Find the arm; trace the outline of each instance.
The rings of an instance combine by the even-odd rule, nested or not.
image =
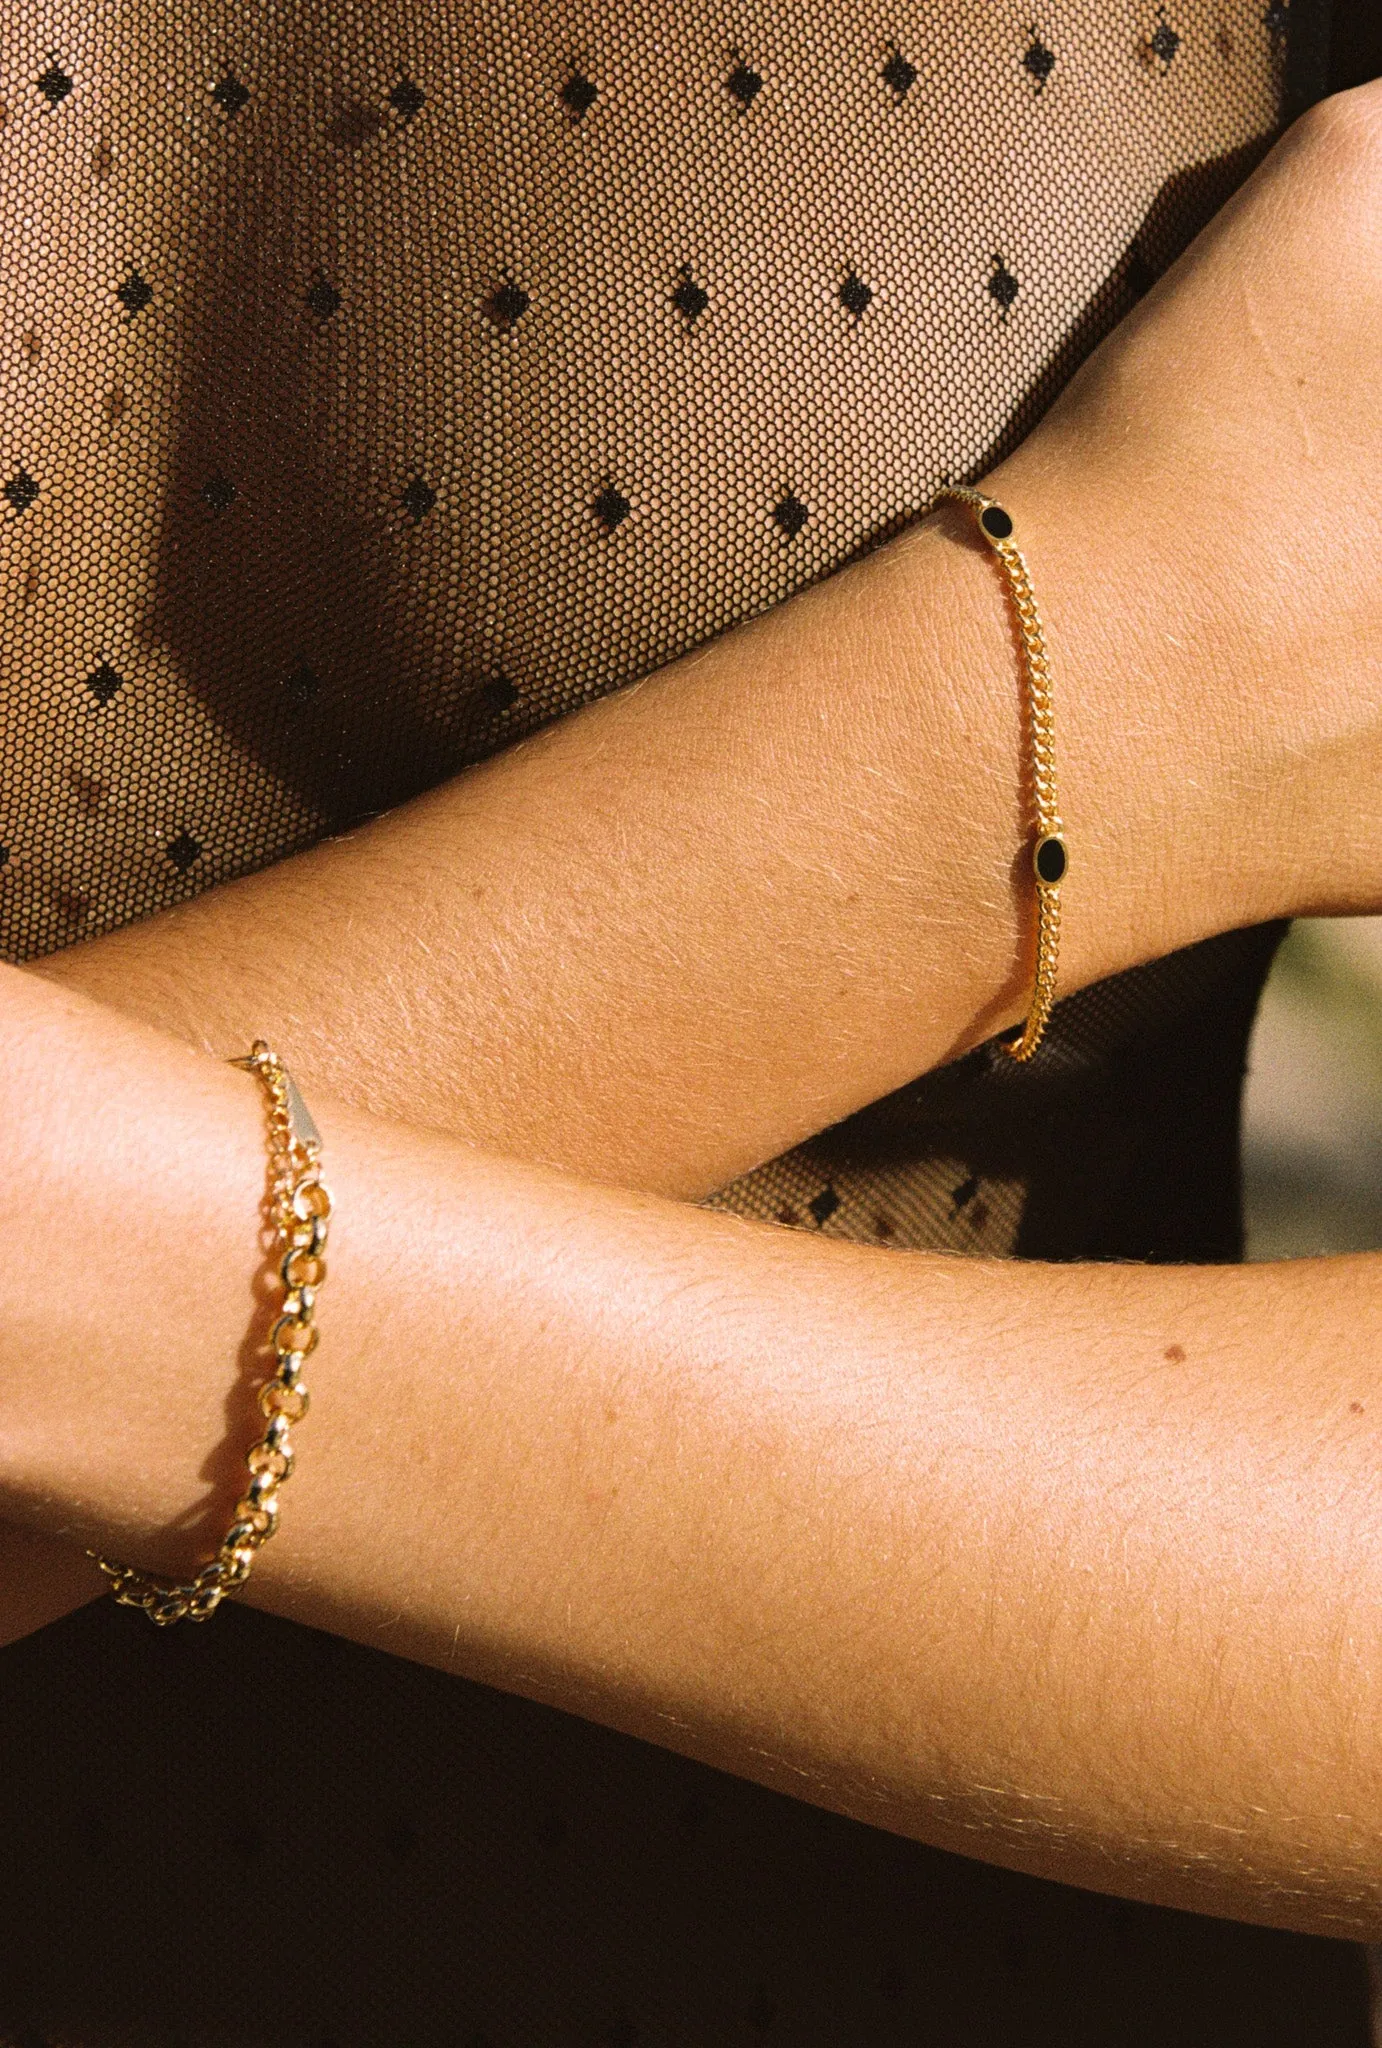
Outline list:
[[[319,1102],[337,1211],[299,1467],[249,1595],[275,1611],[558,1704],[898,1831],[1068,1882],[1330,1934],[1382,1932],[1382,1528],[1375,1335],[1382,1261],[1368,1258],[1241,1269],[1011,1267],[835,1244],[554,1176]],[[0,1091],[12,1162],[0,1186],[0,1500],[12,1516],[175,1571],[200,1553],[188,1527],[224,1518],[249,1403],[235,1388],[256,1298],[252,1218],[263,1183],[262,1106],[248,1078],[25,977],[0,975],[7,1054]],[[80,1287],[63,1260],[80,1243]]]
[[[1015,660],[991,563],[930,527],[773,614],[356,836],[44,965],[43,973],[220,1051],[267,1029],[312,1088],[591,1176],[688,1196],[702,1193],[1016,1017],[1025,991]],[[1089,366],[994,486],[1018,509],[1060,666],[1062,767],[1076,855],[1062,964],[1067,988],[1211,931],[1295,910],[1374,909],[1382,900],[1382,691],[1372,565],[1382,533],[1377,494],[1356,495],[1382,440],[1374,362],[1378,262],[1378,92],[1361,90],[1301,122],[1238,200]],[[24,1597],[4,1599],[8,1635],[76,1598],[71,1560],[56,1546],[12,1545],[0,1528],[0,1561]]]
[[[787,605],[356,835],[47,964],[46,973],[220,1051],[268,1028],[307,1082],[365,1106],[591,1177],[683,1196],[700,1196],[1016,1018],[1025,996],[1028,915],[1017,662],[993,565],[955,522],[923,528]],[[990,481],[1017,513],[1057,659],[1062,780],[1074,855],[1062,959],[1066,989],[1224,928],[1306,908],[1358,909],[1382,904],[1382,649],[1374,594],[1382,505],[1370,486],[1382,440],[1374,339],[1382,312],[1382,94],[1364,89],[1299,123],[1250,185],[1092,362],[1023,450]]]

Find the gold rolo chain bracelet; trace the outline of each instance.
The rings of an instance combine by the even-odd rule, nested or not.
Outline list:
[[[256,1553],[277,1529],[280,1487],[293,1470],[292,1427],[306,1416],[309,1396],[301,1377],[304,1362],[319,1342],[314,1318],[317,1291],[326,1277],[325,1246],[332,1201],[320,1177],[321,1139],[293,1079],[262,1039],[246,1057],[230,1062],[256,1073],[266,1098],[271,1173],[270,1210],[280,1250],[279,1273],[285,1292],[271,1335],[277,1369],[258,1389],[258,1404],[268,1426],[245,1456],[250,1480],[215,1556],[187,1582],[169,1582],[91,1551],[118,1603],[142,1610],[157,1625],[208,1619],[229,1591],[247,1581]]]
[[[1003,506],[973,488],[946,485],[936,495],[937,502],[950,498],[975,510],[978,526],[1003,568],[1022,643],[1026,690],[1032,792],[1036,814],[1033,855],[1037,908],[1035,977],[1032,998],[1020,1037],[1004,1042],[1007,1051],[1020,1063],[1031,1059],[1042,1039],[1056,1000],[1060,923],[1060,887],[1069,869],[1069,854],[1059,813],[1056,785],[1053,686],[1044,632],[1025,559],[1013,539],[1014,520]]]

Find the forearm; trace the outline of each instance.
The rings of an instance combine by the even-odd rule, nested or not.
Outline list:
[[[1017,1017],[1025,995],[1030,911],[1018,663],[994,565],[954,513],[449,786],[354,836],[51,964],[51,974],[220,1051],[267,1027],[309,1080],[346,1100],[589,1176],[681,1195],[701,1195]],[[1233,202],[1081,370],[1027,443],[990,480],[1014,511],[1047,621],[1055,666],[1062,798],[1073,851],[1061,961],[1065,989],[1212,932],[1286,913],[1382,908],[1382,668],[1374,590],[1380,519],[1366,489],[1382,436],[1376,377],[1379,98],[1372,88],[1333,101],[1293,128]]]
[[[700,1196],[1019,1017],[1027,991],[1030,912],[1019,667],[996,568],[958,510],[800,598],[384,820],[189,906],[47,963],[51,976],[222,1052],[267,1029],[311,1084],[360,1105],[595,1178],[687,1196]],[[1166,588],[1109,586],[1111,556],[1093,540],[1113,522],[1094,478],[1075,489],[1029,457],[1010,476],[1058,661],[1065,803],[1076,864],[1067,893],[1063,971],[1066,989],[1282,906],[1260,886],[1235,795],[1225,786],[1222,708],[1237,701],[1203,650],[1192,704],[1176,707],[1161,628]],[[1162,715],[1152,731],[1138,709],[1156,690]]]
[[[278,1539],[262,1553],[249,1596],[285,1614],[540,1697],[904,1832],[1077,1883],[1329,1932],[1382,1930],[1382,1683],[1373,1640],[1382,1584],[1373,1325],[1382,1291],[1375,1260],[1251,1269],[1038,1268],[877,1253],[570,1182],[320,1103],[337,1206],[314,1392]],[[223,1519],[250,1405],[233,1395],[255,1306],[252,1215],[263,1184],[261,1106],[249,1080],[25,982],[10,1012],[3,1106],[14,1161],[4,1183],[0,1490],[9,1513],[175,1570],[197,1553],[183,1525],[201,1504]],[[70,1236],[74,1189],[81,1190],[82,1285],[34,1283]]]

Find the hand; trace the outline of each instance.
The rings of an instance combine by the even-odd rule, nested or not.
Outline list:
[[[1110,703],[1074,686],[1062,692],[1063,792],[1074,845],[1086,829],[1108,858],[1098,886],[1099,917],[1133,917],[1136,902],[1166,885],[1195,888],[1195,877],[1178,874],[1178,848],[1189,844],[1233,878],[1235,922],[1281,914],[1374,912],[1382,908],[1382,430],[1382,83],[1325,101],[1291,129],[1252,178],[1078,374],[1032,438],[986,485],[1022,518],[1022,536],[1056,643],[1077,654],[1081,680],[1105,671],[1121,703],[1124,782],[1114,814],[1106,806]],[[1104,787],[1084,770],[1100,754]]]

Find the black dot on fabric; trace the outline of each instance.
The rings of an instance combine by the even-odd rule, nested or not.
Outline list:
[[[165,847],[166,857],[180,873],[186,873],[195,863],[203,851],[201,844],[185,829]]]
[[[330,319],[340,307],[342,300],[340,292],[323,276],[319,275],[305,295],[308,307],[318,320],[324,323]]]
[[[150,304],[154,296],[153,289],[137,270],[133,270],[115,293],[116,298],[125,308],[131,321]]]
[[[337,113],[327,125],[327,138],[337,147],[349,150],[357,150],[379,133],[384,124],[383,117],[377,108],[364,103],[352,103]]]
[[[1044,86],[1055,66],[1056,59],[1054,54],[1032,30],[1032,40],[1023,57],[1023,66],[1035,82],[1038,90]]]
[[[689,324],[694,322],[705,309],[709,301],[709,296],[705,289],[694,281],[687,270],[672,295],[672,302],[686,318]]]
[[[529,294],[513,281],[507,281],[496,289],[484,303],[483,310],[493,325],[504,330],[512,329],[526,312],[530,304]]]
[[[320,678],[305,660],[287,678],[284,687],[289,701],[298,706],[305,706],[315,700],[320,691]]]
[[[202,486],[201,496],[212,510],[219,513],[225,511],[234,501],[238,495],[237,486],[218,469]]]
[[[785,536],[790,539],[800,533],[810,516],[808,507],[794,494],[788,493],[773,509],[772,517]]]
[[[959,1214],[978,1194],[980,1183],[977,1176],[971,1176],[952,1191],[952,1213]]]
[[[415,476],[401,495],[401,503],[415,524],[419,524],[436,503],[436,493],[421,476]]]
[[[13,478],[4,486],[2,495],[17,513],[22,513],[32,506],[40,494],[40,485],[22,467]]]
[[[631,510],[630,502],[613,488],[606,485],[593,502],[593,509],[596,516],[610,532],[621,523]]]
[[[241,111],[250,98],[249,89],[232,73],[228,72],[218,81],[211,94],[212,101],[232,119]]]
[[[731,73],[726,82],[729,93],[743,108],[748,108],[759,93],[763,83],[761,75],[741,63]]]
[[[811,1214],[818,1226],[822,1226],[841,1207],[841,1199],[833,1186],[828,1185],[812,1199],[808,1206]]]
[[[898,99],[904,98],[911,89],[917,78],[917,68],[904,57],[900,51],[895,51],[888,59],[882,70],[883,81],[894,92]]]
[[[396,83],[389,95],[389,103],[404,121],[410,121],[419,113],[426,102],[426,93],[405,74]]]
[[[478,700],[482,708],[490,714],[497,715],[507,711],[518,699],[519,691],[506,677],[494,677],[486,682],[478,692]]]
[[[573,72],[562,88],[559,97],[568,110],[578,119],[586,113],[598,97],[598,86],[581,72]]]
[[[86,679],[85,687],[102,707],[108,704],[124,686],[124,679],[108,662],[104,662]]]
[[[0,845],[0,871],[9,865],[10,858],[10,850],[7,846]]]
[[[851,269],[838,290],[841,304],[856,318],[861,318],[874,296],[872,289]]]
[[[1000,256],[993,257],[994,268],[988,282],[987,288],[990,295],[997,303],[1005,317],[1018,295],[1019,281],[1008,269]]]
[[[48,68],[42,73],[36,82],[39,91],[50,106],[56,106],[72,91],[74,82],[55,57],[50,58]]]
[[[1180,46],[1181,37],[1163,17],[1150,39],[1149,46],[1155,56],[1168,66],[1175,56]]]

